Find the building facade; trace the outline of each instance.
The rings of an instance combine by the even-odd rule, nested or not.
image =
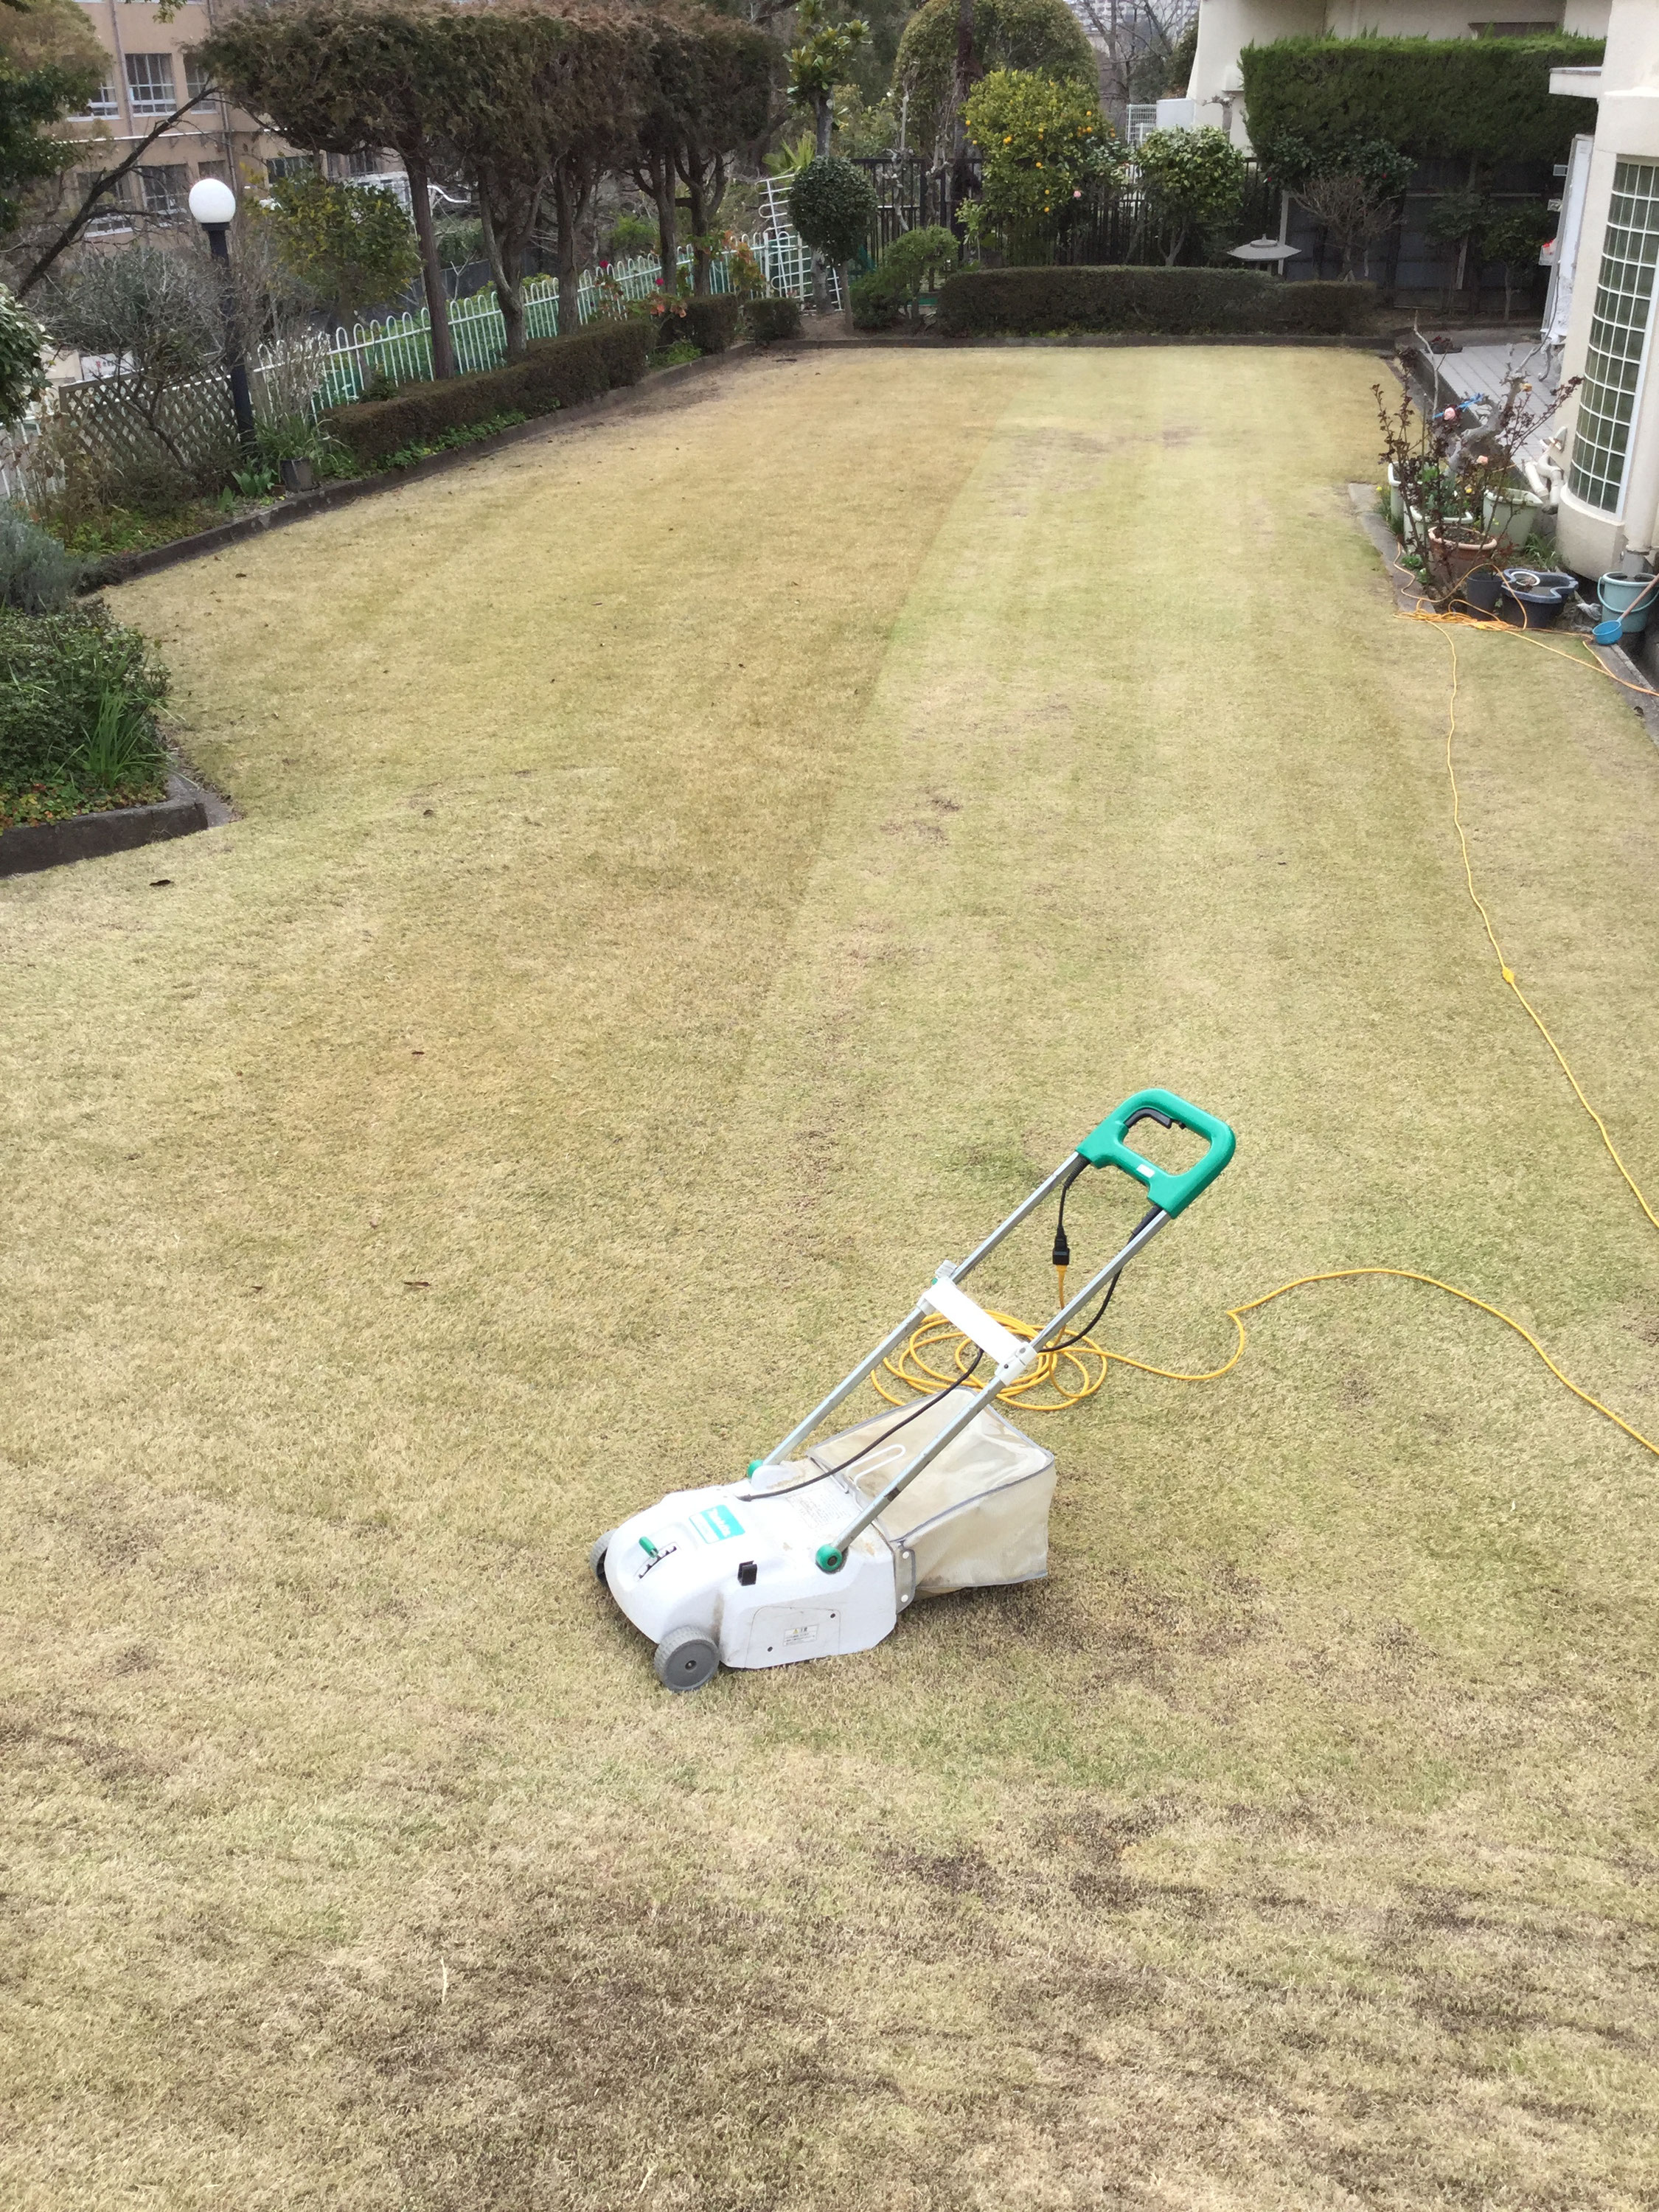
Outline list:
[[[86,183],[94,171],[127,155],[165,118],[190,102],[204,88],[193,54],[214,25],[214,0],[187,0],[167,21],[160,20],[154,0],[80,0],[108,59],[106,75],[86,115],[67,126],[89,139]],[[216,94],[194,106],[149,147],[107,209],[90,227],[89,237],[121,237],[138,228],[184,218],[190,187],[203,176],[229,181],[240,194],[288,171],[318,167],[318,156],[300,153],[261,128],[258,120]],[[382,167],[379,156],[367,154],[358,161],[330,161],[327,166],[342,174],[373,172]]]
[[[1564,441],[1567,468],[1558,524],[1558,543],[1567,565],[1590,576],[1614,568],[1627,553],[1659,559],[1659,376],[1653,372],[1656,267],[1659,263],[1659,0],[1613,0],[1604,61],[1599,70],[1558,70],[1552,89],[1597,100],[1595,137],[1575,142],[1558,252],[1571,297],[1558,307],[1564,375],[1584,380],[1570,403],[1570,427]]]

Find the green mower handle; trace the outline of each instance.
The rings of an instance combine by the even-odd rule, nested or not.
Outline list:
[[[1228,1124],[1162,1089],[1139,1091],[1123,1102],[1077,1146],[1078,1154],[1095,1168],[1112,1164],[1144,1183],[1150,1202],[1172,1218],[1179,1213],[1219,1176],[1234,1155],[1237,1136]],[[1139,1119],[1149,1116],[1168,1121],[1207,1139],[1208,1149],[1201,1159],[1181,1174],[1169,1173],[1138,1155],[1125,1140],[1127,1129]]]

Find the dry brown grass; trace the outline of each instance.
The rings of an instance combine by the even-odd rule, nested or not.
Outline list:
[[[1632,2207],[1655,2204],[1654,1464],[1566,1397],[1495,1327],[1402,1283],[1330,1285],[1270,1310],[1238,1374],[1202,1391],[1129,1376],[1048,1431],[1061,1457],[1051,1583],[924,1607],[879,1651],[667,1697],[583,1566],[589,1536],[678,1477],[726,1471],[1121,1094],[1162,1080],[1237,1122],[1237,1164],[1125,1287],[1115,1341],[1156,1358],[1201,1362],[1225,1346],[1222,1306],[1308,1268],[1377,1261],[1430,1268],[1505,1304],[1641,1425],[1659,1420],[1655,1243],[1490,965],[1460,883],[1439,765],[1444,646],[1397,622],[1340,485],[1366,465],[1369,366],[1350,356],[1178,349],[754,362],[679,409],[531,447],[119,595],[179,669],[193,750],[246,810],[228,831],[3,887],[8,1361],[1,1401],[7,1837],[3,2198],[19,2207],[692,2212],[1069,2212],[1086,2207]],[[1466,644],[1466,812],[1504,941],[1649,1188],[1659,1182],[1656,755],[1614,697],[1523,646]],[[1133,1204],[1097,1186],[1073,1229],[1085,1257]],[[1043,1289],[1036,1247],[1000,1287],[1030,1307]]]

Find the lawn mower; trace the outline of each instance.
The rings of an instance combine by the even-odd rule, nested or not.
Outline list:
[[[996,1409],[998,1395],[1019,1383],[1045,1355],[1084,1342],[1103,1313],[1124,1268],[1224,1170],[1236,1147],[1229,1125],[1160,1089],[1146,1089],[1125,1100],[960,1264],[943,1263],[914,1308],[741,1481],[673,1492],[597,1540],[589,1563],[624,1614],[655,1646],[655,1672],[665,1688],[684,1693],[702,1686],[720,1668],[763,1668],[868,1649],[883,1640],[915,1600],[951,1590],[1023,1583],[1046,1576],[1054,1458]],[[1038,1329],[1026,1337],[976,1304],[961,1285],[1051,1194],[1060,1193],[1054,1261],[1062,1271],[1070,1256],[1064,1230],[1065,1194],[1085,1168],[1118,1168],[1143,1186],[1150,1205],[1127,1243]],[[908,1411],[881,1413],[790,1457],[851,1394],[886,1364],[934,1316],[975,1347],[959,1375]],[[1194,1166],[1172,1173],[1144,1158],[1127,1143],[1130,1130],[1146,1119],[1202,1137],[1208,1148]],[[1097,1310],[1075,1331],[1071,1324],[1097,1298]],[[988,1358],[994,1370],[981,1387],[972,1378]]]

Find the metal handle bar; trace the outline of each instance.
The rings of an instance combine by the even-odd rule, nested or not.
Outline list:
[[[910,1333],[929,1317],[930,1310],[918,1303],[902,1322],[870,1352],[826,1397],[761,1460],[751,1463],[750,1474],[781,1461],[866,1379],[884,1358],[901,1346]],[[1083,1164],[1080,1154],[1073,1152],[976,1248],[958,1266],[940,1269],[959,1283],[1024,1220],[1074,1169]]]
[[[840,1571],[851,1544],[994,1397],[998,1387],[1014,1377],[1001,1369],[981,1393],[968,1395],[965,1404],[939,1434],[861,1512],[836,1541],[818,1547],[815,1559],[821,1571],[830,1575]],[[1168,1223],[1172,1217],[1158,1209],[1147,1217],[1123,1249],[1030,1340],[1023,1366],[1017,1371],[1023,1371],[1076,1314],[1124,1267]]]

